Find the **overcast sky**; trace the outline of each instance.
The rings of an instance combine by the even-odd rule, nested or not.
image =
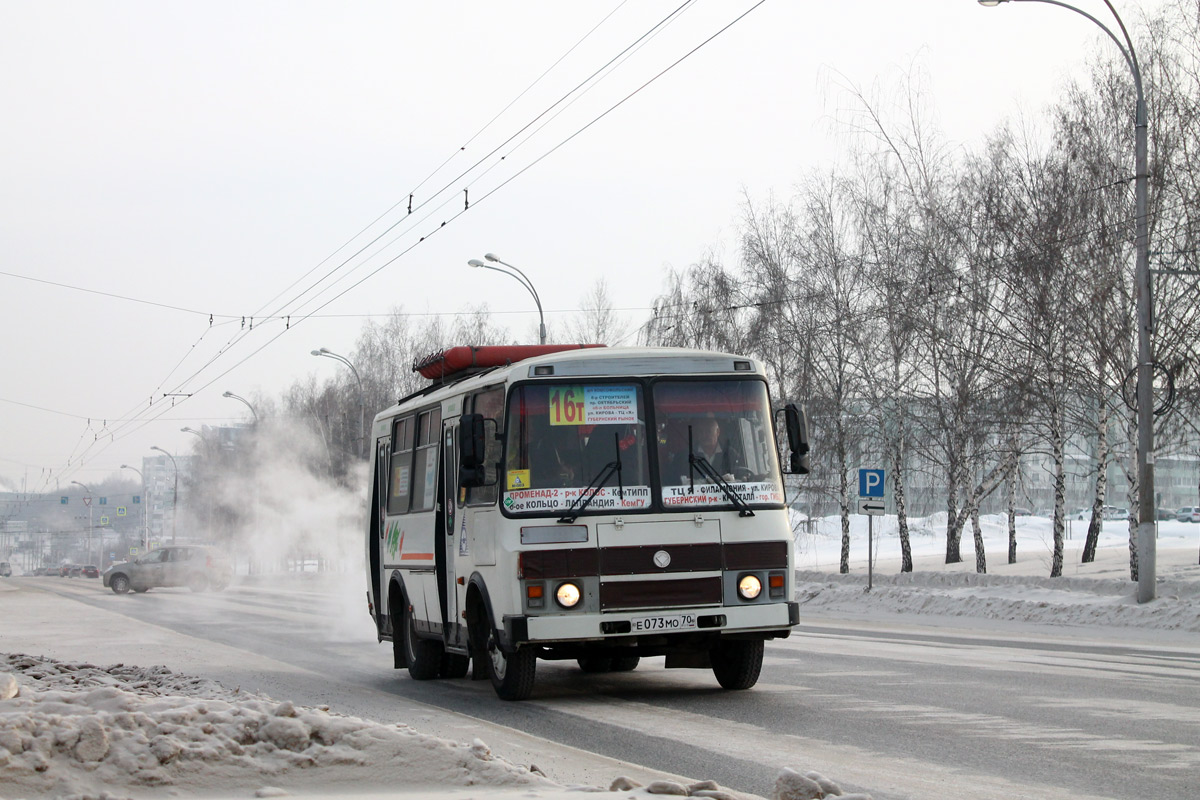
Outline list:
[[[517,337],[529,337],[536,321],[530,298],[516,281],[465,265],[489,251],[522,268],[538,286],[552,334],[598,278],[605,276],[617,307],[644,310],[662,287],[666,269],[686,267],[715,246],[733,260],[740,195],[788,197],[802,175],[835,168],[847,133],[839,124],[856,107],[844,87],[857,86],[893,102],[904,73],[921,73],[928,104],[946,138],[970,148],[1005,118],[1034,117],[1097,47],[1099,30],[1067,10],[1031,3],[984,10],[973,0],[845,0],[834,2],[696,0],[575,101],[541,113],[679,7],[683,0],[567,2],[0,2],[0,108],[0,377],[0,488],[33,490],[105,479],[157,446],[185,455],[196,440],[179,428],[242,421],[250,412],[221,393],[272,396],[311,372],[324,380],[343,366],[308,355],[317,346],[349,354],[365,317],[401,305],[409,312],[454,312],[485,303]],[[303,291],[392,224],[390,231],[332,276],[350,276],[321,294]],[[747,15],[616,109],[574,134],[752,7]],[[325,260],[383,214],[369,236]],[[1139,19],[1135,4],[1117,3],[1130,25]],[[1098,16],[1106,13],[1101,0],[1078,0]],[[193,395],[172,408],[162,400],[169,393]]]

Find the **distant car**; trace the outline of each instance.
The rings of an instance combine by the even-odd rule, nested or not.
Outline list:
[[[0,577],[11,577],[12,573],[11,566],[9,562],[0,562]]]
[[[1122,507],[1108,506],[1103,506],[1103,518],[1106,520],[1118,520],[1127,519],[1129,515],[1128,509]]]
[[[1091,513],[1091,508],[1075,508],[1066,513],[1066,518],[1074,520],[1086,520],[1090,519]]]
[[[1013,510],[1015,516],[1032,516],[1032,512],[1027,508],[1019,507],[1015,507]]]
[[[100,572],[96,565],[85,565],[81,567],[81,573],[82,577],[91,578],[99,578]]]
[[[103,585],[112,589],[114,593],[123,594],[131,590],[140,593],[152,588],[167,587],[187,587],[195,592],[224,589],[231,581],[233,572],[230,562],[217,550],[208,546],[184,545],[165,547],[150,551],[130,561],[112,565],[101,575]]]
[[[1156,511],[1156,520],[1176,520],[1177,512],[1173,510],[1165,508],[1158,508]]]
[[[1176,520],[1182,522],[1200,522],[1200,507],[1182,507],[1176,513]]]
[[[68,564],[62,564],[58,569],[58,573],[57,573],[59,577],[70,577],[72,565]]]

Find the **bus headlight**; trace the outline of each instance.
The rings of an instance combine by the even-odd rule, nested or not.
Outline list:
[[[762,588],[762,584],[760,580],[757,576],[748,574],[743,576],[739,579],[737,587],[739,596],[743,599],[748,600],[752,600],[756,598],[760,595]]]
[[[577,605],[581,598],[581,593],[579,588],[575,583],[566,582],[559,585],[556,591],[556,599],[559,605],[565,608],[571,608]]]

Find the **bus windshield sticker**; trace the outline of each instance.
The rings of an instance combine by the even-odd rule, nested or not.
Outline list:
[[[572,426],[618,424],[638,424],[637,401],[637,388],[632,385],[598,385],[594,386],[567,385],[551,387],[549,394],[548,417],[552,426]]]
[[[703,484],[697,483],[692,492],[692,487],[688,485],[663,487],[663,502],[666,507],[683,507],[723,505],[729,502],[717,484],[707,483]],[[732,482],[729,487],[744,501],[751,504],[779,504],[783,502],[783,495],[779,485],[771,482],[758,482],[746,483]]]
[[[507,472],[507,478],[506,487],[508,491],[526,489],[530,486],[529,479],[530,469],[514,469]]]
[[[551,488],[510,491],[506,493],[505,506],[509,511],[516,512],[565,511],[578,498],[587,491],[587,487],[570,487],[568,488]],[[589,510],[604,509],[634,510],[648,508],[651,501],[651,492],[648,486],[623,487],[623,499],[617,486],[607,486],[599,489],[588,506]]]

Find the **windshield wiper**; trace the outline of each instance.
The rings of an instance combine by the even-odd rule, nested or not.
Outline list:
[[[620,454],[620,441],[618,433],[614,430],[615,460],[605,464],[597,476],[592,479],[583,493],[576,498],[557,521],[559,523],[574,523],[578,517],[587,507],[615,471],[618,482],[618,497],[623,500],[622,465]]]
[[[693,449],[692,436],[692,428],[689,424],[688,430],[689,448],[689,470],[690,492],[694,494],[694,473],[699,472],[705,478],[718,486],[726,497],[739,511],[739,516],[743,517],[756,516],[745,500],[739,496],[722,476],[715,469],[705,456],[696,454]]]

